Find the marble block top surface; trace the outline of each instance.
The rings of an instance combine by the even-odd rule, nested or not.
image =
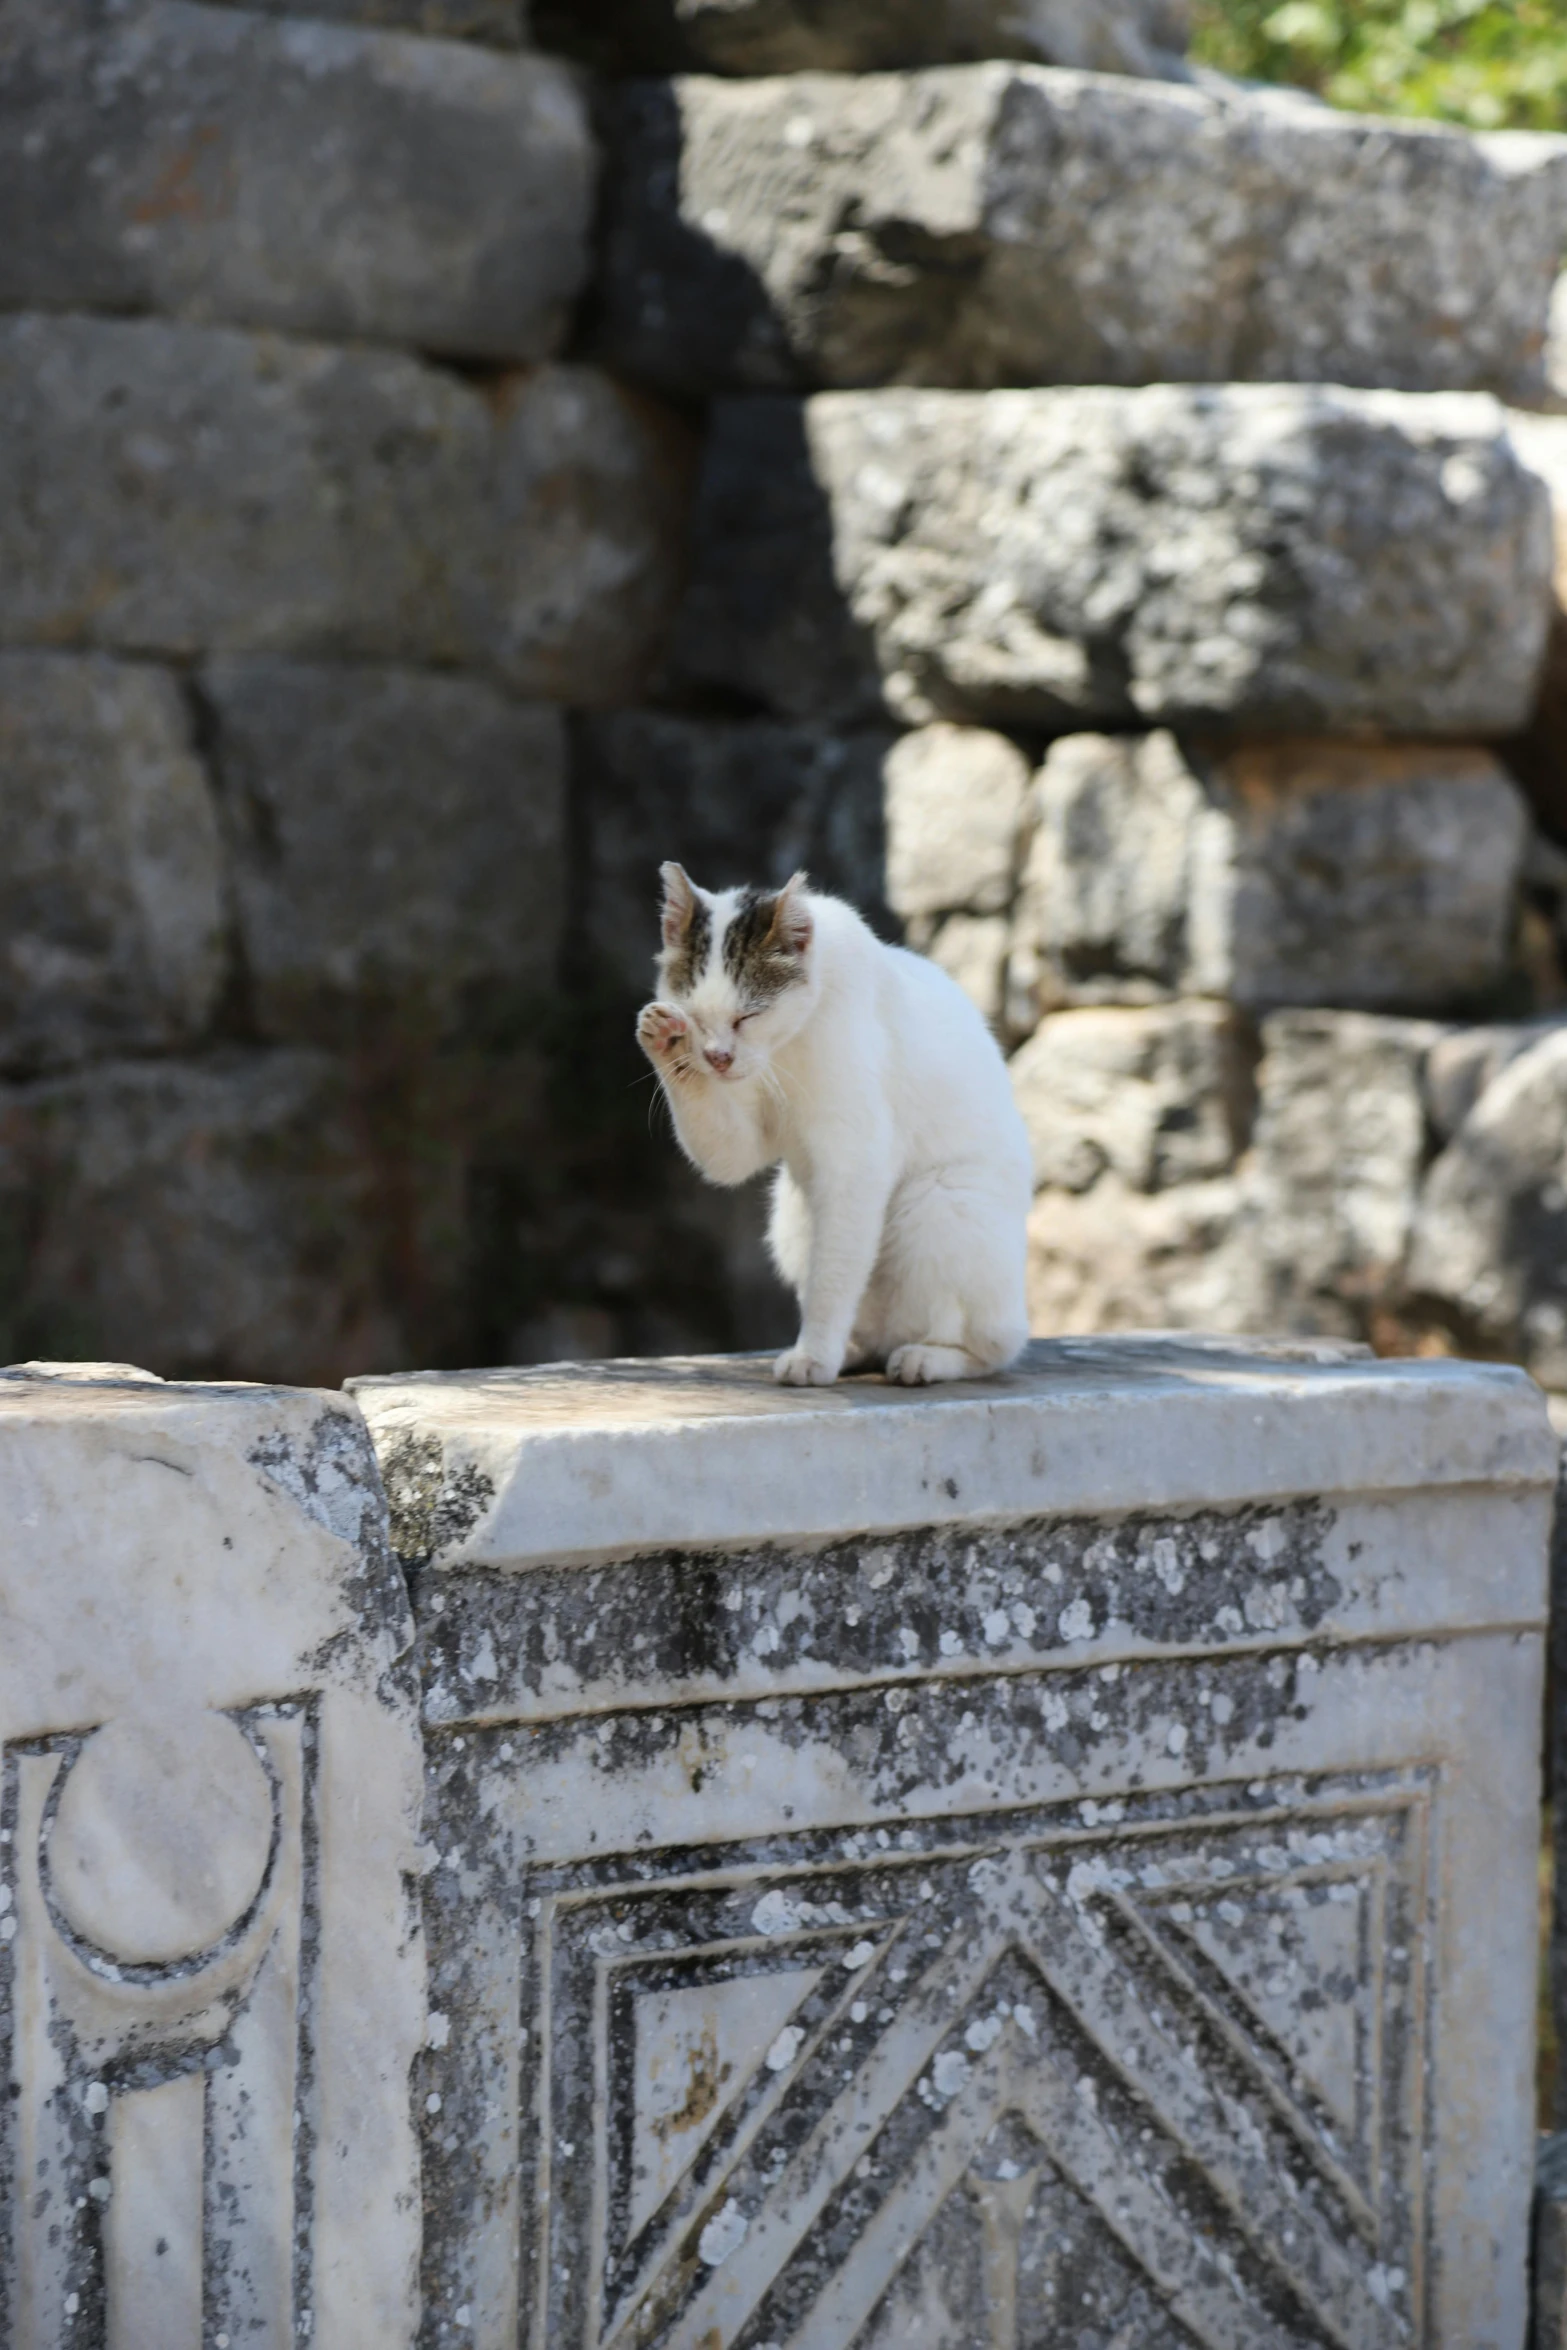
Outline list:
[[[402,1554],[409,1563],[522,1568],[624,1556],[650,1549],[832,1539],[846,1534],[1063,1513],[1233,1504],[1292,1496],[1466,1485],[1551,1486],[1558,1457],[1541,1391],[1512,1367],[1436,1361],[1384,1362],[1346,1346],[1132,1334],[1120,1338],[1037,1341],[1009,1375],[916,1391],[860,1376],[820,1390],[777,1387],[768,1356],[675,1358],[357,1379],[349,1383],[380,1455]]]

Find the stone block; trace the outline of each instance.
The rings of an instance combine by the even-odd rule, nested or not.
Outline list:
[[[1313,1334],[1374,1342],[1381,1352],[1477,1352],[1525,1363],[1544,1384],[1566,1387],[1567,1023],[1560,1019],[1470,1027],[1325,1010],[1280,1012],[1261,1023],[1259,1059],[1244,1030],[1225,1037],[1218,1005],[1178,1003],[1142,1009],[1073,1011],[1049,1016],[1010,1062],[1017,1096],[1034,1140],[1041,1184],[1030,1221],[1030,1309],[1035,1328],[1074,1332],[1151,1327]]]
[[[490,513],[463,515],[484,551],[477,582],[473,657],[488,663],[519,693],[591,709],[635,704],[657,666],[684,579],[697,454],[696,436],[682,420],[594,367],[561,365],[510,379],[499,396],[486,496]]]
[[[1250,1044],[1228,1006],[1206,1002],[1181,1002],[1145,1008],[1105,1007],[1063,1012],[1045,1020],[1009,1063],[1013,1087],[1033,1148],[1035,1185],[1081,1194],[1110,1172],[1133,1191],[1150,1193],[1232,1172],[1250,1123]]]
[[[1028,1222],[1027,1290],[1031,1327],[1060,1336],[1151,1329],[1243,1332],[1269,1326],[1259,1308],[1256,1268],[1243,1240],[1244,1187],[1235,1175],[1197,1181],[1152,1193],[1136,1190],[1109,1171],[1083,1193],[1043,1189],[1036,1197]]]
[[[421,1759],[405,1589],[387,1549],[384,1500],[361,1420],[339,1396],[251,1388],[172,1388],[124,1366],[38,1365],[0,1374],[0,1497],[7,1529],[0,1595],[8,1628],[0,1670],[0,1734],[7,1827],[0,1859],[0,2031],[8,2090],[0,2142],[8,2217],[0,2259],[8,2337],[18,2345],[312,2340],[344,2350],[411,2350],[418,2324],[418,2163],[408,2084],[425,2032],[423,1951],[407,1888],[416,1881]]]
[[[423,2071],[427,2329],[459,2324],[478,2350],[517,2342],[848,2343],[1201,2339],[1215,2347],[1518,2343],[1525,2323],[1544,1562],[1557,1460],[1541,1397],[1514,1371],[1142,1341],[1038,1347],[1011,1377],[908,1402],[874,1379],[782,1398],[764,1361],[668,1362],[360,1383],[417,1615],[427,1734],[431,2033]]]
[[[1356,118],[1295,97],[1216,81],[1188,88],[1016,64],[861,78],[799,74],[748,84],[698,78],[631,86],[612,129],[603,343],[616,365],[677,392],[910,384],[953,386],[1288,381],[1541,397],[1551,295],[1567,233],[1567,139],[1516,133],[1479,139],[1438,124]]]
[[[1006,979],[1010,934],[1007,918],[999,915],[973,915],[959,912],[937,918],[920,945],[922,950],[961,987],[1000,1035],[1005,1031]]]
[[[254,660],[217,663],[202,673],[232,866],[237,921],[252,1016],[273,1037],[315,1037],[363,1016],[366,1007],[407,1004],[439,1023],[477,1011],[481,991],[486,1015],[548,995],[555,984],[565,911],[566,729],[557,709],[513,703],[481,681],[416,672]]]
[[[900,390],[719,404],[696,519],[693,579],[676,636],[676,665],[693,685],[753,695],[776,713],[839,723],[889,709],[904,720],[1072,726],[1213,720],[1247,731],[1341,732],[1371,725],[1410,736],[1503,734],[1523,720],[1534,695],[1550,613],[1550,523],[1546,490],[1518,459],[1498,408],[1484,397],[1261,386],[960,393]]]
[[[1429,1172],[1412,1237],[1408,1280],[1414,1291],[1446,1307],[1469,1342],[1521,1357],[1546,1387],[1567,1388],[1567,1025],[1557,1021],[1509,1059],[1482,1092]]]
[[[564,64],[299,17],[277,21],[244,10],[156,0],[120,14],[62,0],[35,36],[15,40],[0,119],[0,304],[9,309],[143,311],[334,338],[401,343],[464,357],[537,362],[559,349],[586,277],[597,162],[582,92]]]
[[[1244,1330],[1260,1326],[1253,1255],[1242,1242],[1247,1185],[1237,1166],[1251,1135],[1256,1040],[1226,1006],[1180,1000],[1146,1008],[1104,1007],[1061,1012],[1045,1019],[1009,1063],[1014,1089],[1033,1146],[1038,1194],[1029,1220],[1028,1291],[1032,1327],[1059,1334],[1156,1327]]]
[[[188,715],[176,681],[154,669],[46,653],[0,653],[0,1059],[8,1074],[25,1073],[115,1051],[156,1049],[196,1038],[209,1018],[223,975],[225,951],[221,850],[207,780],[193,749]]]
[[[680,427],[591,368],[549,367],[507,380],[490,394],[409,357],[156,322],[25,317],[0,321],[0,641],[89,647],[188,658],[208,650],[489,668],[525,695],[591,704],[627,698],[654,661],[679,572],[688,458]]]
[[[1211,761],[1212,797],[1225,811],[1229,838],[1222,866],[1197,857],[1189,919],[1194,964],[1211,972],[1211,984],[1249,1006],[1332,1004],[1371,1010],[1422,1010],[1449,1006],[1494,990],[1508,970],[1529,826],[1523,799],[1495,757],[1479,748],[1410,744],[1369,746],[1298,740],[1241,746]]]
[[[839,736],[819,728],[630,711],[595,715],[577,727],[575,783],[590,835],[586,937],[603,966],[629,989],[645,992],[658,948],[659,864],[674,857],[710,888],[753,882],[777,885],[803,867],[822,888],[846,896],[880,928],[889,927],[883,902],[883,801],[890,735],[877,730]]]
[[[1549,1020],[1457,1027],[1440,1034],[1425,1056],[1424,1089],[1427,1117],[1433,1136],[1442,1144],[1452,1140],[1487,1087],[1523,1052],[1550,1032],[1553,1025]]]
[[[790,74],[820,69],[848,73],[1010,56],[1109,73],[1178,74],[1189,31],[1189,0],[1034,0],[1022,10],[1010,0],[533,0],[539,40],[611,72],[654,73],[683,70],[735,75]]]
[[[1226,865],[1224,817],[1212,807],[1204,779],[1171,733],[1145,735],[1066,734],[1053,743],[1033,787],[1028,817],[1029,843],[1016,902],[1009,971],[1009,1016],[1023,1034],[1051,1007],[1098,997],[1126,1001],[1179,992],[1192,974],[1191,904],[1195,863]],[[1216,831],[1219,856],[1201,856]]]
[[[906,923],[960,910],[973,916],[1007,913],[1016,893],[1019,855],[1030,772],[1024,753],[1005,737],[984,730],[937,724],[904,736],[892,749],[886,768],[887,900]]]
[[[321,1053],[298,1050],[275,1053],[228,1052],[194,1061],[124,1061],[0,1092],[0,1332],[6,1352],[142,1359],[175,1374],[338,1379],[351,1369],[405,1358],[406,1341],[385,1300],[374,1163],[344,1070]]]
[[[1056,1003],[1161,991],[1215,993],[1256,1011],[1289,1004],[1374,1009],[1443,1009],[1494,990],[1509,968],[1529,819],[1519,792],[1491,752],[1443,745],[1374,745],[1303,739],[1200,748],[1161,733],[1145,737],[1064,736],[1053,745],[1035,787],[1032,840],[1018,908],[1013,973],[1014,1019]]]
[[[1256,1264],[1255,1326],[1315,1329],[1361,1338],[1381,1311],[1396,1308],[1406,1295],[1408,1262],[1429,1154],[1424,1068],[1442,1032],[1434,1024],[1351,1013],[1285,1012],[1263,1023],[1263,1057],[1258,1070],[1258,1111],[1246,1191],[1247,1236]]]

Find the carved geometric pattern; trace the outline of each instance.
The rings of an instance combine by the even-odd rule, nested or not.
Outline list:
[[[233,1725],[243,1768],[257,1773],[264,1808],[255,1875],[238,1915],[221,1914],[207,1946],[151,1959],[100,1946],[76,1921],[59,1869],[60,1826],[82,1758],[114,1733],[95,1727],[6,1745],[0,1799],[0,2058],[12,2094],[0,2104],[0,2343],[80,2350],[105,2344],[244,2344],[247,2350],[283,2350],[309,2333],[315,1912],[317,1703],[310,1696],[254,1705],[201,1722]],[[111,1812],[87,1857],[104,1866],[124,1865]],[[204,1860],[198,1849],[185,1856],[199,1915]],[[150,1831],[178,1849],[180,1821],[153,1819]]]
[[[1422,2179],[1427,1853],[1434,1773],[1129,1797],[1095,1827],[1075,1807],[767,1840],[764,1850],[640,1851],[527,1874],[523,2018],[539,2017],[519,2080],[519,2339],[552,2350],[1044,2350],[1061,2340],[1093,2350],[1401,2350],[1424,2334]]]

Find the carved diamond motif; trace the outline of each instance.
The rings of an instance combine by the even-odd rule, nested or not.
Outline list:
[[[1391,2350],[1422,2338],[1422,1958],[1432,1777],[1420,1771],[1352,1782],[1204,1790],[1117,1805],[1114,1825],[1086,1828],[1076,1807],[928,1823],[879,1848],[866,1831],[770,1836],[765,1848],[604,1856],[527,1873],[523,2001],[549,2018],[548,2041],[530,2033],[519,2078],[518,2335],[543,2350],[1032,2350],[1067,2339],[1090,2350]]]

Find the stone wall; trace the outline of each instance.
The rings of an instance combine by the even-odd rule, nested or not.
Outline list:
[[[9,853],[0,887],[0,1351],[138,1352],[165,1369],[335,1375],[372,1363],[509,1351],[600,1157],[614,1160],[573,1080],[604,1053],[591,986],[560,995],[585,892],[574,804],[572,712],[642,700],[679,576],[694,449],[690,422],[570,348],[588,272],[599,155],[580,74],[529,47],[516,3],[279,9],[51,2],[7,10],[0,41],[0,412],[0,793]]]
[[[1037,1147],[1033,1306],[1040,1327],[1282,1326],[1510,1356],[1567,1385],[1566,851],[1558,510],[1567,514],[1567,421],[1552,416],[1546,325],[1567,231],[1567,142],[1354,119],[1189,72],[1177,0],[682,1],[336,0],[304,10],[168,0],[14,0],[0,24],[0,1139],[0,1353],[136,1355],[164,1371],[324,1378],[394,1366],[766,1342],[789,1320],[758,1243],[759,1203],[705,1192],[675,1159],[629,1034],[653,942],[653,872],[672,853],[710,884],[807,868],[953,970],[1004,1038]]]

